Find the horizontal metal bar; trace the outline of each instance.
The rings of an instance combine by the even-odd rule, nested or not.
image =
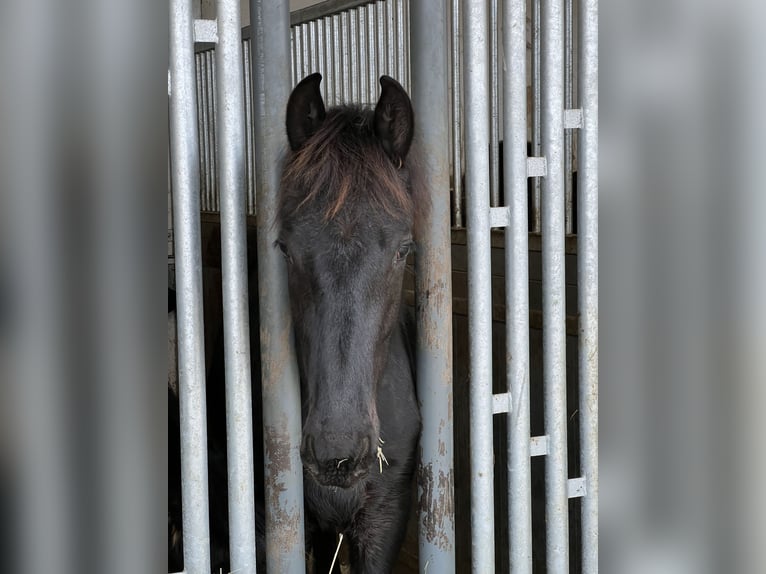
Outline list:
[[[568,479],[567,486],[567,492],[568,498],[578,498],[583,497],[587,494],[586,481],[585,477],[578,477],[576,478]]]
[[[545,157],[527,157],[527,177],[545,177],[547,174],[547,161]]]
[[[544,435],[540,436],[530,437],[530,456],[543,456],[548,454],[548,435]]]
[[[510,206],[504,206],[502,207],[494,207],[490,208],[490,227],[493,228],[508,227],[510,223]]]
[[[201,19],[194,19],[194,43],[218,43],[218,29],[217,20]]]
[[[564,109],[564,125],[565,129],[576,129],[582,127],[583,119],[582,108],[575,108],[571,109]]]
[[[299,25],[313,20],[317,20],[327,16],[350,10],[357,7],[369,4],[375,0],[326,0],[323,2],[319,2],[305,8],[291,12],[290,17],[290,25],[293,26]]]
[[[510,393],[506,392],[506,393],[493,394],[493,414],[497,414],[508,413],[511,411],[511,398]]]

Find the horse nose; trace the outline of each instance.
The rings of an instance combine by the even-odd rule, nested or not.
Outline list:
[[[366,475],[371,462],[369,437],[365,437],[360,440],[351,442],[339,440],[331,435],[322,437],[318,439],[312,435],[308,435],[304,438],[301,452],[302,460],[305,467],[322,482],[328,484],[342,485]]]

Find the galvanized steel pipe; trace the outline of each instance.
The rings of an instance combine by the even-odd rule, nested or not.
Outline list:
[[[460,8],[461,0],[452,0],[451,21],[452,59],[452,137],[453,187],[453,225],[461,229],[464,224],[462,167],[463,162],[462,113],[462,36],[461,15]]]
[[[532,14],[531,77],[532,86],[531,133],[531,156],[536,157],[542,157],[542,151],[541,110],[542,106],[541,85],[541,0],[531,0]],[[530,231],[540,234],[541,226],[541,215],[540,211],[541,195],[541,181],[539,177],[535,177],[532,181],[532,193],[530,199],[532,203],[532,220],[530,224]]]
[[[257,218],[258,281],[261,348],[265,479],[267,568],[269,572],[289,574],[305,573],[305,550],[303,504],[303,479],[299,448],[301,432],[300,387],[289,308],[285,262],[273,247],[277,231],[274,225],[280,176],[281,157],[286,145],[284,114],[291,87],[289,27],[289,8],[287,0],[251,0],[252,37],[251,41],[255,111]]]
[[[219,144],[219,177],[221,224],[223,311],[225,367],[229,536],[230,570],[234,572],[256,572],[255,540],[255,502],[250,351],[246,230],[246,213],[245,119],[240,10],[239,0],[217,0],[218,43],[216,50],[217,120],[217,140]]]
[[[563,0],[542,0],[542,58],[541,65],[543,94],[542,111],[542,152],[547,159],[548,171],[542,182],[542,213],[543,317],[543,364],[545,432],[548,438],[548,448],[545,471],[546,497],[546,557],[547,569],[550,574],[568,574],[568,530],[566,392],[565,271],[565,186],[564,155],[564,60]]]
[[[192,8],[190,0],[170,0],[170,126],[176,266],[179,386],[184,554],[185,571],[191,574],[201,574],[210,572],[210,538],[209,533],[204,333],[200,228],[199,152],[196,119],[196,95]]]
[[[422,419],[418,476],[419,542],[419,561],[421,570],[449,574],[455,572],[454,473],[453,454],[451,253],[449,175],[449,120],[444,112],[449,107],[447,45],[447,12],[444,0],[422,0],[412,4],[411,13],[413,51],[410,58],[414,72],[411,93],[416,119],[416,144],[423,157],[424,180],[429,187],[431,211],[421,227],[416,261],[417,359],[418,395]]]
[[[492,359],[492,319],[491,296],[489,173],[488,151],[489,147],[489,113],[488,10],[487,3],[463,0],[465,93],[465,125],[468,269],[468,293],[470,373],[471,524],[473,572],[495,572],[493,480]]]
[[[504,172],[505,194],[510,211],[510,226],[505,230],[507,374],[511,403],[508,421],[508,476],[510,570],[511,574],[532,574],[532,535],[531,506],[529,317],[528,239],[527,134],[526,48],[526,0],[505,0],[503,12],[503,41],[506,64],[504,79]]]
[[[579,380],[580,456],[582,472],[586,482],[586,494],[582,500],[582,542],[583,550],[582,573],[596,574],[598,570],[598,317],[598,55],[598,0],[580,0],[580,71],[579,96],[583,114],[583,123],[579,133],[578,276],[579,338]]]

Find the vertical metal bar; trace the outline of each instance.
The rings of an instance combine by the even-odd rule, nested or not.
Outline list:
[[[319,21],[315,20],[309,22],[309,46],[310,60],[309,73],[313,73],[317,72],[319,68],[318,63],[318,43],[317,29]]]
[[[531,51],[532,69],[531,77],[533,98],[532,107],[532,156],[537,157],[542,156],[541,113],[542,108],[541,93],[541,0],[532,0],[532,47]],[[539,177],[535,177],[532,181],[533,190],[532,197],[532,220],[531,231],[539,233],[541,229],[541,216],[540,212],[541,192],[541,181]]]
[[[543,155],[547,158],[548,172],[542,183],[543,197],[541,219],[542,229],[543,311],[543,371],[545,406],[544,418],[549,445],[546,461],[546,549],[547,569],[550,574],[564,574],[568,572],[568,524],[566,402],[566,344],[565,321],[564,178],[564,71],[563,0],[542,0],[542,82],[544,93],[542,112],[542,141]]]
[[[351,52],[349,38],[349,15],[348,11],[344,11],[340,14],[341,32],[340,40],[342,61],[342,76],[343,80],[342,85],[342,101],[347,102],[353,102],[351,92],[351,77],[352,71],[350,63]]]
[[[291,28],[290,40],[291,62],[291,72],[293,85],[296,84],[298,80],[296,51],[296,32],[295,28]],[[251,38],[252,40],[252,33]]]
[[[273,248],[277,230],[272,226],[276,214],[280,159],[285,143],[283,111],[289,96],[291,86],[289,74],[289,8],[287,0],[251,0],[251,20],[253,24],[252,55],[256,125],[257,239],[259,278],[258,283],[260,318],[265,469],[266,533],[267,571],[288,574],[305,573],[302,465],[299,454],[301,429],[300,392],[299,379],[294,350],[287,292],[285,262]]]
[[[405,63],[410,55],[408,43],[409,39],[409,31],[404,20],[404,5],[407,0],[396,0],[396,44],[399,48],[396,52],[396,73],[399,74],[399,80],[404,87],[409,89],[410,85]]]
[[[334,98],[334,103],[337,104],[343,102],[343,59],[341,51],[342,47],[341,38],[341,28],[340,17],[337,13],[332,16],[333,44],[334,74],[334,84],[333,88]]]
[[[596,574],[598,570],[598,338],[598,48],[598,0],[580,0],[580,62],[579,101],[583,111],[583,123],[579,133],[579,158],[578,263],[579,355],[580,456],[582,472],[585,478],[587,492],[582,501],[582,536],[583,554],[582,573]]]
[[[250,39],[243,41],[244,94],[245,98],[245,119],[246,141],[246,156],[245,160],[247,175],[247,215],[255,215],[256,211],[254,169],[254,142],[252,108],[252,87],[250,53]]]
[[[324,100],[326,104],[330,106],[336,104],[335,95],[335,61],[335,52],[333,40],[333,18],[328,16],[325,20],[325,46],[327,73],[324,80],[321,84],[324,88],[325,92],[325,96]]]
[[[206,162],[206,140],[207,128],[205,103],[204,64],[203,54],[195,54],[197,91],[196,89],[197,101],[198,142],[200,169],[200,196],[201,208],[204,212],[207,206],[207,186],[205,180],[209,171]]]
[[[367,32],[367,9],[361,5],[357,11],[359,15],[359,100],[363,103],[372,103],[369,87],[370,81],[369,82],[372,55],[368,48],[369,36]]]
[[[452,0],[451,34],[452,42],[452,100],[453,122],[452,130],[453,162],[453,187],[454,191],[453,204],[453,224],[459,228],[463,228],[463,194],[462,165],[463,161],[462,146],[462,63],[462,51],[461,0]]]
[[[170,110],[171,146],[173,175],[177,300],[178,351],[184,554],[185,571],[191,574],[202,574],[210,571],[206,417],[204,333],[200,228],[199,163],[198,135],[195,120],[196,102],[192,9],[191,0],[170,0],[170,67],[171,87]]]
[[[386,58],[387,51],[386,50],[386,7],[385,0],[381,0],[376,3],[377,45],[377,51],[378,75],[386,74],[390,75],[390,71],[387,65]],[[377,77],[375,81],[376,85],[375,93],[377,90]]]
[[[527,156],[526,23],[526,0],[505,0],[503,7],[503,38],[506,66],[504,76],[504,180],[506,201],[510,208],[510,224],[505,232],[507,373],[511,404],[508,422],[509,528],[510,573],[515,574],[532,574],[530,420],[529,308],[528,249],[528,196],[526,160]]]
[[[367,8],[368,33],[369,49],[369,67],[368,90],[368,98],[371,103],[375,101],[376,89],[379,66],[378,64],[377,35],[377,12],[376,3],[371,3]]]
[[[490,34],[490,76],[491,80],[490,101],[490,143],[489,147],[490,169],[490,205],[494,207],[500,205],[499,173],[499,105],[498,101],[499,97],[498,50],[498,0],[490,0],[490,22],[489,26]]]
[[[489,39],[487,3],[463,0],[464,23],[466,152],[467,229],[469,271],[468,277],[470,377],[471,523],[473,572],[495,572],[494,539],[492,381],[492,333],[489,198],[489,165],[487,151],[489,147],[489,68],[487,44]]]
[[[574,54],[573,33],[574,29],[573,20],[573,0],[565,0],[565,49],[564,53],[565,69],[565,91],[564,104],[566,109],[574,108]],[[573,199],[574,137],[572,129],[566,129],[565,135],[565,234],[573,234]]]
[[[351,10],[349,13],[349,38],[350,60],[351,92],[351,100],[354,102],[360,102],[360,85],[359,40],[360,35],[358,25],[357,10]]]
[[[302,23],[299,28],[302,41],[302,76],[305,77],[311,73],[310,62],[310,48],[308,34],[308,23]]]
[[[211,50],[206,52],[207,63],[208,115],[209,127],[208,131],[209,143],[209,157],[210,161],[209,165],[210,175],[210,200],[211,210],[216,212],[220,210],[220,198],[218,186],[218,149],[216,133],[217,125],[216,117],[217,101],[215,75],[215,65],[214,52]]]
[[[325,26],[326,19],[322,18],[317,20],[317,66],[316,70],[321,73],[323,78],[326,78],[326,72],[327,66],[326,61]],[[327,101],[326,94],[326,82],[323,82],[321,88],[320,87],[324,101]]]
[[[235,572],[255,572],[255,514],[252,413],[246,232],[244,88],[243,84],[240,9],[239,0],[217,0],[218,41],[216,49],[217,118],[219,158],[223,309],[225,364],[229,537],[230,569]]]
[[[417,381],[423,428],[420,445],[418,497],[419,505],[419,570],[449,574],[455,571],[454,477],[453,456],[451,260],[450,201],[445,192],[449,185],[449,121],[444,112],[449,106],[448,86],[449,76],[448,62],[447,9],[444,0],[421,0],[412,4],[413,51],[410,55],[415,72],[411,93],[418,120],[416,137],[423,157],[424,181],[428,182],[431,201],[430,213],[421,226],[416,262],[417,332]]]
[[[399,73],[396,66],[396,47],[397,47],[395,34],[396,26],[395,20],[396,16],[393,0],[386,0],[385,11],[386,14],[385,25],[387,56],[387,73],[398,80],[400,79]]]

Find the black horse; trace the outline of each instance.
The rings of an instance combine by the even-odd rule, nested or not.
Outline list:
[[[348,539],[353,573],[390,573],[405,535],[420,425],[419,412],[415,393],[412,330],[400,304],[407,256],[413,246],[413,232],[428,203],[418,179],[415,163],[408,154],[413,136],[414,119],[410,100],[403,88],[392,78],[381,76],[382,93],[376,107],[343,106],[325,110],[320,91],[321,74],[313,74],[297,84],[287,103],[286,125],[290,148],[283,167],[278,214],[279,236],[277,243],[288,263],[288,283],[302,389],[303,438],[301,447],[309,543],[318,573],[328,573],[340,532]]]

